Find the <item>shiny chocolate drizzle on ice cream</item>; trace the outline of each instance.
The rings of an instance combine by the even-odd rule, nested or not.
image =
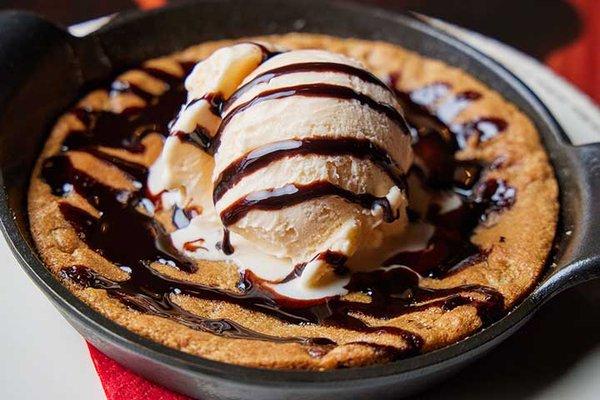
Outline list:
[[[337,343],[327,338],[277,337],[250,330],[231,320],[203,318],[184,309],[173,300],[173,296],[181,294],[203,299],[227,302],[293,324],[322,324],[367,333],[385,333],[402,337],[405,346],[396,347],[364,342],[353,343],[370,347],[392,360],[418,353],[424,341],[419,335],[394,326],[368,324],[357,316],[363,315],[385,320],[434,307],[450,310],[462,305],[474,305],[485,324],[495,320],[504,312],[503,296],[492,288],[479,285],[466,285],[442,289],[423,288],[419,284],[420,276],[443,277],[460,267],[483,260],[488,253],[469,242],[473,229],[492,212],[500,212],[514,203],[516,192],[507,182],[486,178],[487,166],[477,160],[459,161],[453,156],[472,135],[484,142],[507,127],[506,121],[491,117],[456,125],[450,123],[454,116],[479,96],[475,91],[452,95],[449,84],[439,82],[408,93],[396,92],[414,139],[414,151],[421,161],[420,167],[413,167],[409,175],[431,191],[446,190],[460,197],[460,206],[446,213],[432,206],[425,215],[409,214],[413,220],[425,220],[436,228],[425,250],[400,252],[387,261],[388,268],[352,274],[346,289],[369,296],[370,302],[351,301],[339,296],[315,300],[300,300],[283,297],[263,286],[261,280],[247,270],[235,291],[170,278],[154,268],[153,264],[167,265],[188,273],[196,272],[196,263],[176,251],[167,232],[153,217],[145,186],[147,171],[145,167],[104,152],[101,148],[113,148],[138,153],[144,150],[141,139],[149,133],[167,134],[169,122],[185,99],[183,77],[144,67],[144,72],[168,84],[169,89],[157,97],[130,83],[116,82],[112,91],[129,92],[145,100],[146,106],[128,109],[120,113],[77,108],[72,111],[85,127],[71,131],[64,141],[61,152],[43,161],[41,176],[55,195],[66,198],[76,192],[98,211],[98,217],[66,201],[60,201],[60,211],[85,244],[127,273],[128,279],[121,281],[109,280],[83,264],[62,268],[61,276],[83,287],[102,289],[128,307],[144,313],[170,319],[190,328],[226,337],[304,344],[312,356],[321,357]],[[307,139],[272,144],[247,154],[221,173],[213,195],[218,198],[243,175],[294,154],[341,154],[371,160],[399,184],[405,181],[388,155],[374,144],[357,140]],[[84,151],[121,170],[139,184],[133,190],[115,189],[74,166],[68,157],[71,150]],[[246,85],[296,71],[333,71],[380,83],[379,79],[364,71],[326,63],[305,63],[265,72]],[[267,193],[254,204],[244,204],[244,212],[253,207],[281,208],[314,195],[315,186],[290,188],[294,193]],[[309,87],[300,93],[296,87],[286,93],[290,95],[327,95],[372,106],[403,124],[403,117],[383,105],[344,90]],[[332,253],[320,255],[339,267],[337,272],[343,274],[345,258]],[[340,196],[369,208],[377,199],[356,200],[354,192]],[[193,143],[206,150],[214,147],[215,143],[206,135]],[[175,208],[174,222],[184,224],[189,223],[190,215]],[[294,280],[301,275],[303,266],[299,266],[283,280]],[[335,190],[320,188],[320,195],[341,195]],[[221,113],[227,104],[215,104],[215,110]],[[272,97],[273,93],[261,93],[256,98]],[[266,60],[271,54],[261,46]]]

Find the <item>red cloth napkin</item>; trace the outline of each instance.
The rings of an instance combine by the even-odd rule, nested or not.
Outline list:
[[[88,346],[93,363],[98,374],[108,400],[139,400],[143,399],[162,400],[188,400],[189,398],[171,391],[148,381],[125,368],[102,353],[88,342]]]
[[[600,47],[600,8],[595,0],[571,0],[571,2],[578,10],[583,23],[583,31],[577,40],[570,45],[551,54],[546,61],[550,67],[584,91],[597,102],[600,102],[600,75],[594,72],[599,70],[600,58],[598,54]],[[102,384],[108,400],[139,400],[143,399],[164,400],[188,400],[188,397],[178,394],[150,382],[128,370],[103,354],[93,346],[88,344],[90,354]],[[151,8],[164,4],[165,0],[135,0],[140,8]]]
[[[570,0],[570,2],[578,12],[580,18],[582,22],[582,31],[578,39],[566,47],[559,49],[550,55],[546,60],[546,64],[552,69],[560,75],[564,77],[590,96],[597,104],[600,103],[600,76],[597,72],[600,66],[600,9],[596,0]]]

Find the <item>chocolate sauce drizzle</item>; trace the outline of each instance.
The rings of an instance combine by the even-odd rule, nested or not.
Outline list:
[[[46,159],[43,164],[42,177],[50,186],[54,195],[65,196],[75,191],[100,212],[99,218],[68,202],[60,202],[59,207],[62,214],[88,246],[120,267],[133,270],[138,264],[148,265],[154,261],[175,266],[183,271],[192,272],[196,270],[195,262],[183,256],[173,247],[169,236],[161,225],[144,212],[145,208],[141,203],[143,198],[138,191],[131,192],[105,185],[86,173],[74,167],[67,155],[59,155]]]
[[[360,159],[367,159],[373,162],[387,174],[397,187],[404,191],[406,185],[405,176],[400,171],[398,166],[384,149],[370,140],[347,137],[348,138],[315,138],[293,139],[270,143],[253,150],[229,165],[221,173],[215,182],[213,197],[215,203],[230,189],[244,177],[278,160],[301,155],[340,156],[350,156]]]
[[[172,278],[154,268],[158,264],[187,272],[195,272],[194,262],[177,252],[164,228],[154,219],[145,194],[146,168],[102,151],[98,147],[111,147],[136,152],[144,151],[141,139],[150,132],[166,133],[169,120],[186,98],[181,79],[159,70],[145,68],[146,72],[168,84],[169,89],[160,96],[151,96],[133,85],[113,84],[113,91],[132,93],[146,101],[146,106],[115,113],[77,108],[73,113],[84,123],[85,129],[71,131],[63,145],[61,153],[43,161],[41,176],[56,196],[65,197],[59,204],[61,212],[87,246],[129,274],[124,281],[109,280],[87,266],[77,265],[64,268],[61,273],[64,278],[83,287],[102,289],[128,307],[143,313],[170,319],[190,328],[228,337],[308,345],[309,354],[322,358],[336,343],[327,338],[275,337],[251,330],[227,319],[209,319],[191,313],[177,304],[172,296],[181,294],[207,300],[222,301],[265,314],[291,324],[316,323],[365,333],[394,335],[403,338],[403,348],[359,341],[353,343],[367,346],[391,359],[419,353],[424,340],[414,333],[389,325],[370,325],[359,319],[361,315],[387,320],[410,313],[434,307],[447,311],[463,305],[474,305],[485,324],[495,320],[505,311],[502,295],[491,288],[478,285],[465,285],[452,288],[432,289],[419,287],[419,273],[442,276],[456,266],[486,255],[469,241],[472,229],[491,212],[498,212],[514,203],[515,191],[506,182],[485,178],[485,167],[476,161],[455,161],[454,154],[459,147],[456,134],[434,112],[412,100],[411,95],[398,92],[416,140],[415,151],[427,168],[413,172],[430,187],[451,190],[462,196],[463,204],[459,209],[443,214],[432,208],[424,218],[436,226],[433,244],[419,254],[400,254],[388,264],[404,264],[411,268],[399,267],[352,275],[347,290],[368,295],[369,302],[351,301],[338,297],[307,301],[284,298],[274,293],[247,270],[235,292]],[[221,176],[219,185],[225,188],[235,183],[238,175],[248,174],[275,158],[307,153],[348,154],[370,160],[400,181],[390,157],[371,143],[312,139],[274,144],[249,155],[230,166]],[[387,203],[373,196],[351,193],[325,182],[316,182],[305,187],[294,185],[272,191],[265,197],[247,198],[226,213],[224,220],[231,224],[251,208],[275,209],[316,196],[335,195],[367,207],[382,206],[387,221],[393,219]],[[331,85],[313,84],[264,92],[254,99],[235,108],[225,117],[224,124],[234,115],[261,101],[295,95],[322,96],[358,100],[387,115],[404,127],[404,119],[392,108],[362,97],[349,89]],[[133,190],[113,188],[74,166],[68,155],[70,150],[85,151],[129,175],[136,184]],[[464,135],[478,134],[483,142],[507,127],[505,121],[489,119],[496,129],[473,122]],[[343,274],[345,257],[330,251],[319,256]],[[77,193],[99,212],[96,216],[68,202],[71,193]],[[476,101],[477,95],[464,95],[459,102]],[[221,246],[227,253],[228,233],[226,229]],[[184,211],[175,211],[183,214],[182,223],[191,216]],[[325,70],[332,66],[312,66]],[[440,258],[440,246],[446,250]],[[223,188],[214,192],[219,197]],[[271,79],[266,75],[255,79]]]
[[[333,267],[333,272],[337,275],[341,276],[346,275],[349,271],[345,264],[348,258],[345,254],[329,250],[326,251],[315,256],[312,261],[316,259],[324,261],[328,265]],[[287,283],[301,276],[308,262],[304,262],[295,266],[291,272],[281,280],[277,282],[270,282],[273,283]]]
[[[461,124],[456,124],[452,125],[452,129],[456,136],[457,144],[461,149],[466,147],[471,136],[476,136],[478,143],[484,142],[490,140],[506,129],[508,125],[506,121],[500,118],[492,117],[483,117],[478,119]]]
[[[298,343],[306,345],[330,345],[335,343],[325,338],[281,337],[263,334],[246,328],[228,319],[213,319],[200,317],[186,310],[173,301],[171,296],[177,294],[184,294],[204,299],[226,301],[259,311],[263,311],[271,305],[271,300],[259,293],[251,294],[251,290],[241,295],[234,292],[230,293],[207,286],[193,284],[170,278],[157,272],[147,265],[139,265],[130,274],[129,278],[124,281],[114,281],[106,278],[87,267],[78,265],[61,269],[61,276],[81,286],[106,290],[110,296],[119,300],[129,308],[148,314],[170,319],[190,328],[232,338],[259,340],[283,343]]]
[[[471,102],[478,100],[481,96],[477,92],[467,91],[452,95],[449,84],[437,82],[408,93],[396,90],[397,97],[402,105],[413,135],[413,151],[419,162],[412,166],[409,175],[417,180],[421,186],[434,193],[441,191],[459,196],[461,206],[442,214],[437,204],[431,204],[425,215],[418,217],[435,226],[435,231],[424,250],[416,251],[405,251],[395,255],[386,261],[384,265],[406,265],[423,276],[441,277],[478,262],[484,261],[489,251],[480,249],[470,241],[473,230],[491,214],[512,206],[516,197],[515,189],[509,186],[505,181],[485,178],[485,173],[490,167],[478,160],[459,160],[455,158],[455,153],[466,146],[465,137],[472,134],[480,119],[450,126],[445,123],[448,118],[452,119]],[[497,134],[507,127],[507,122],[498,118],[485,118],[498,126]],[[390,86],[395,88],[397,77],[392,75]],[[490,135],[492,129],[488,127]]]
[[[240,97],[251,89],[261,84],[270,82],[273,78],[285,75],[304,72],[327,72],[344,74],[355,77],[361,80],[381,87],[389,91],[389,87],[374,75],[366,70],[345,64],[329,62],[306,62],[304,63],[296,63],[287,65],[269,70],[260,74],[239,88],[228,100],[224,108],[225,113],[231,105],[237,101]]]
[[[402,131],[408,134],[409,132],[406,122],[401,114],[391,105],[373,100],[370,96],[357,92],[348,87],[324,83],[311,83],[272,89],[261,92],[251,99],[243,103],[238,105],[226,113],[213,139],[214,152],[219,147],[221,134],[225,128],[236,115],[262,102],[295,96],[314,97],[323,97],[344,100],[353,100],[372,109],[377,112],[382,113],[400,127]],[[224,109],[230,108],[232,103],[227,102],[224,104]]]
[[[475,135],[480,143],[491,139],[506,129],[509,125],[505,120],[495,117],[483,117],[460,124],[451,124],[452,120],[471,103],[480,99],[481,95],[473,91],[466,91],[455,94],[451,94],[451,86],[444,82],[435,82],[408,93],[396,90],[396,96],[402,107],[413,133],[413,137],[424,136],[429,132],[436,132],[444,138],[452,146],[451,150],[457,151],[466,147],[470,137]],[[393,74],[389,78],[390,87],[395,88],[399,79],[399,75]]]
[[[213,115],[220,117],[224,103],[224,99],[220,93],[207,93],[201,97],[194,99],[190,101],[185,105],[184,109],[188,109],[199,101],[203,100],[207,101],[210,105],[210,110]]]
[[[377,197],[369,193],[357,193],[353,192],[327,181],[314,181],[308,184],[291,183],[278,188],[269,189],[253,192],[235,201],[224,210],[220,214],[223,225],[228,226],[237,222],[252,210],[276,210],[302,203],[308,200],[328,196],[336,196],[367,209],[374,209],[379,206],[383,211],[384,221],[391,222],[397,218],[387,198],[383,197]]]
[[[177,137],[180,141],[191,144],[197,147],[206,152],[210,153],[212,143],[212,139],[210,135],[206,129],[201,126],[197,126],[193,131],[189,133],[178,131],[171,133],[171,136]]]
[[[224,227],[223,235],[223,239],[216,244],[217,249],[222,251],[226,255],[230,255],[234,253],[234,249],[230,241],[230,233],[229,229],[225,228]]]
[[[168,123],[174,116],[180,105],[184,103],[187,95],[183,83],[182,78],[154,68],[144,67],[142,71],[164,82],[167,86],[167,90],[160,96],[155,96],[130,83],[118,85],[120,92],[130,91],[146,101],[146,107],[131,107],[120,113],[116,113],[108,111],[77,108],[71,111],[85,127],[79,130],[72,130],[62,144],[64,150],[79,150],[101,146],[104,147],[124,149],[131,152],[140,153],[145,149],[141,142],[144,137],[151,133],[157,133],[164,136],[168,135]]]
[[[257,42],[246,42],[257,47],[258,47],[262,54],[262,61],[260,62],[264,62],[273,57],[280,54],[282,53],[278,51],[273,51],[269,49],[264,45]]]

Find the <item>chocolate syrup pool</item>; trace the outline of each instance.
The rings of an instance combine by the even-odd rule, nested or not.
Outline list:
[[[202,299],[227,302],[293,324],[321,324],[367,333],[385,333],[398,336],[403,344],[399,347],[363,342],[353,342],[370,347],[390,360],[419,353],[424,341],[415,333],[391,326],[371,326],[357,316],[363,315],[384,320],[434,307],[448,311],[462,305],[474,305],[485,324],[494,321],[504,313],[503,296],[492,288],[479,285],[464,285],[443,290],[419,287],[419,275],[439,278],[485,258],[487,253],[470,242],[473,229],[491,213],[500,212],[514,203],[517,193],[506,181],[485,178],[487,166],[477,160],[457,161],[453,155],[474,135],[480,142],[502,133],[508,123],[492,117],[451,126],[450,120],[469,104],[481,97],[475,91],[452,95],[448,84],[441,82],[406,93],[397,93],[414,140],[414,150],[424,168],[413,167],[409,175],[431,190],[447,190],[459,196],[460,206],[442,215],[434,206],[421,218],[409,210],[412,219],[422,218],[436,228],[425,250],[397,253],[386,262],[389,268],[353,274],[347,287],[350,292],[361,292],[370,298],[370,302],[351,301],[338,297],[307,301],[283,298],[262,287],[260,280],[247,271],[241,279],[236,290],[227,290],[170,278],[152,267],[157,263],[189,273],[201,273],[193,262],[175,249],[167,232],[153,217],[145,189],[147,168],[107,153],[101,148],[116,148],[138,153],[145,151],[141,140],[148,134],[167,134],[169,123],[186,99],[182,78],[157,69],[140,69],[170,86],[164,94],[155,96],[132,84],[116,81],[109,90],[119,92],[130,92],[146,102],[147,106],[128,109],[118,113],[77,108],[71,111],[86,127],[69,132],[59,153],[43,161],[41,176],[56,196],[65,197],[77,192],[99,212],[99,218],[65,201],[60,202],[60,212],[89,247],[127,273],[130,277],[123,281],[110,280],[94,271],[93,266],[75,265],[61,269],[61,276],[81,286],[107,290],[108,295],[137,311],[173,320],[189,328],[227,337],[303,344],[312,357],[321,357],[337,344],[328,338],[302,337],[276,337],[251,330],[234,321],[203,318],[184,309],[173,301],[172,295],[183,294]],[[215,189],[214,198],[219,198],[240,176],[290,154],[342,154],[368,159],[382,168],[397,182],[404,182],[406,177],[398,175],[388,156],[372,144],[321,139],[310,140],[276,143],[258,159],[250,153],[223,173]],[[71,150],[86,152],[127,174],[139,189],[131,190],[115,189],[74,166],[68,157]],[[259,209],[277,209],[304,201],[319,190],[325,195],[336,195],[365,207],[379,200],[352,193],[339,193],[323,183],[295,189],[293,196],[266,194]],[[359,101],[388,115],[399,123],[404,121],[392,108],[355,95],[341,88],[311,87],[285,92],[289,95],[324,95],[344,101]],[[336,65],[305,64],[269,71],[256,79],[261,80],[287,73],[311,70],[353,74],[364,80],[381,83],[375,76]],[[233,220],[258,205],[246,203],[228,218]],[[279,94],[261,93],[257,101],[277,101]],[[335,259],[337,272],[347,273],[342,256]],[[203,135],[200,147],[207,149],[215,146]],[[303,272],[300,264],[287,279],[295,279]],[[174,218],[186,220],[188,214],[176,209]],[[223,242],[227,251],[233,251],[228,244],[226,230]],[[215,104],[215,112],[223,112],[224,104]],[[191,65],[181,65],[187,71]]]

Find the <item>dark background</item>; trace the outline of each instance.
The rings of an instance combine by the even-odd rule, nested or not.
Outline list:
[[[572,82],[600,103],[600,77],[597,73],[600,58],[600,0],[394,0],[364,0],[361,2],[374,4],[395,11],[411,10],[442,19],[497,39],[517,48],[547,64],[557,72]],[[43,15],[56,22],[66,26],[82,21],[128,9],[141,8],[146,9],[166,5],[168,0],[0,0],[0,9],[13,8],[28,9]]]
[[[393,10],[412,10],[443,19],[499,39],[537,57],[543,57],[553,50],[574,40],[581,31],[581,21],[575,8],[564,0],[395,0],[367,0],[362,2],[370,3]],[[121,0],[86,0],[3,0],[0,7],[23,8],[38,12],[57,22],[68,25],[127,9],[157,6],[168,3],[167,1]]]

